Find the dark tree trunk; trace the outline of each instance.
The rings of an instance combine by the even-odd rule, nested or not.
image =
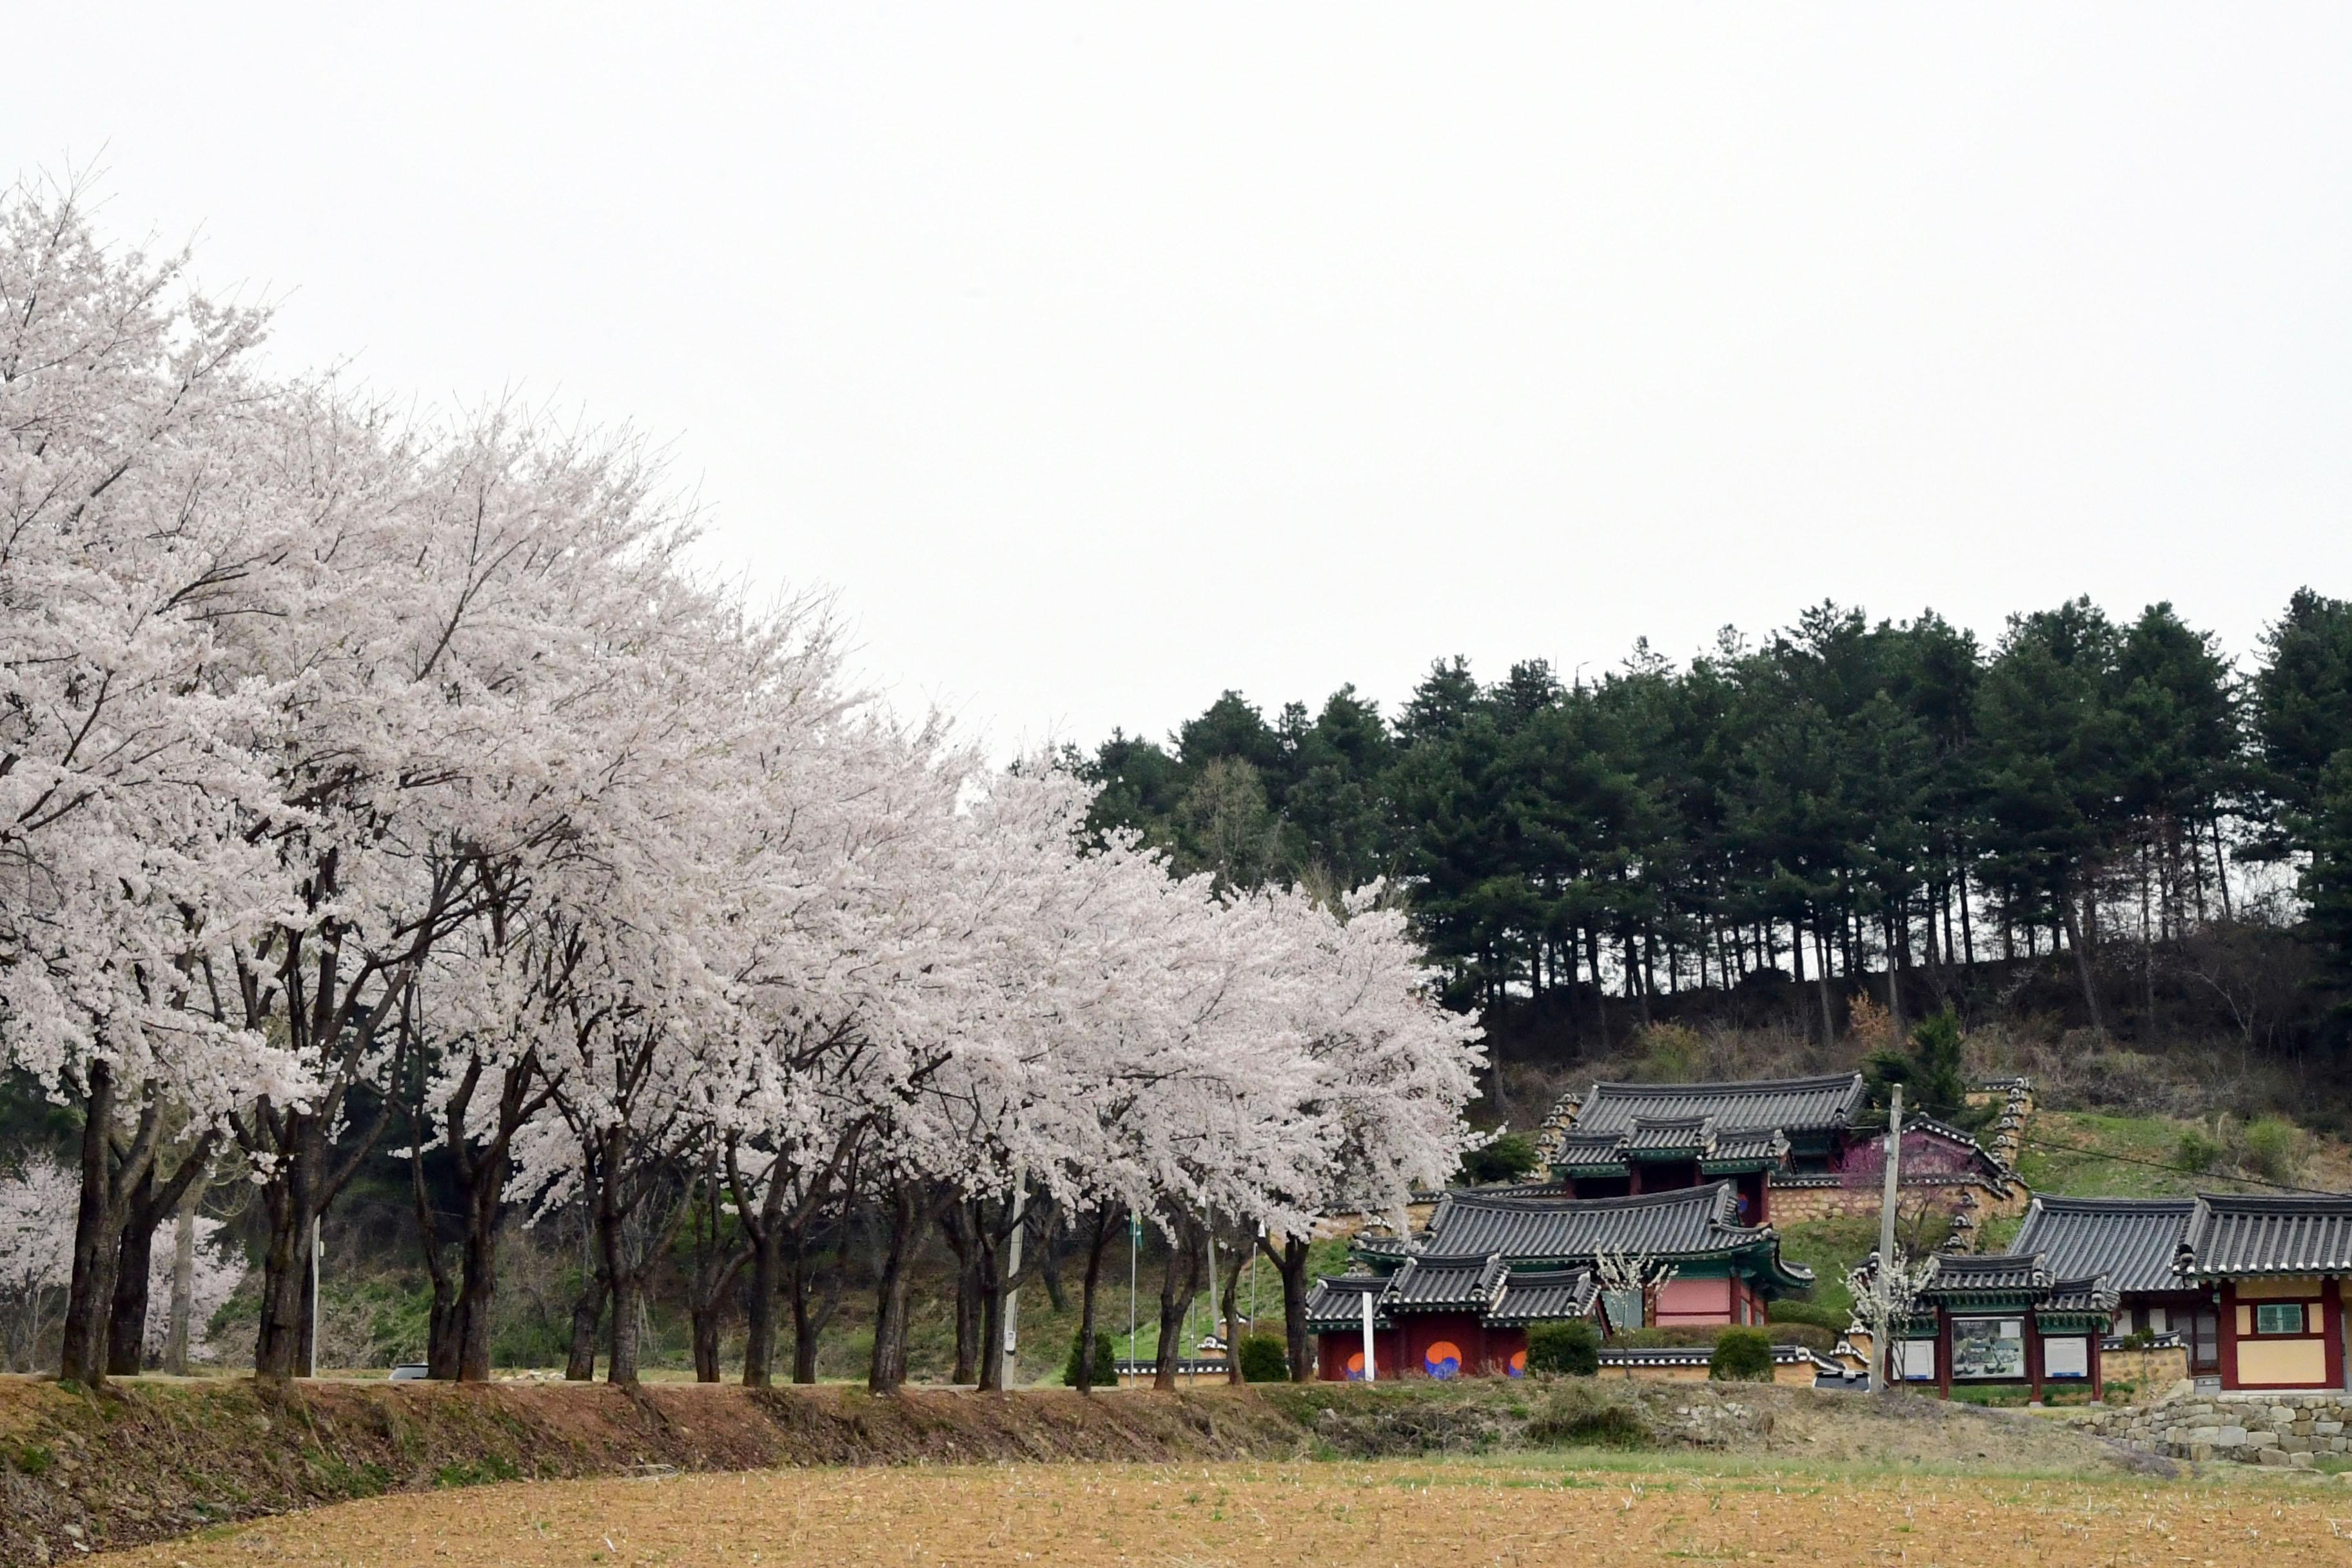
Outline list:
[[[2095,983],[2075,903],[2070,890],[2062,889],[2060,901],[2067,941],[2073,953],[2094,1033],[2105,1037],[2105,1029]]]
[[[831,1316],[830,1301],[822,1312],[812,1308],[806,1230],[804,1226],[794,1232],[791,1251],[790,1290],[793,1327],[793,1383],[801,1385],[813,1385],[817,1380],[817,1361],[820,1333],[824,1321]]]
[[[608,1290],[601,1267],[592,1265],[572,1304],[565,1380],[583,1383],[594,1379],[600,1328]]]
[[[315,1349],[310,1342],[310,1226],[320,1213],[319,1175],[324,1161],[323,1134],[312,1116],[289,1111],[287,1136],[278,1141],[285,1156],[278,1172],[262,1189],[268,1232],[264,1253],[255,1361],[257,1379],[280,1383],[310,1373]]]
[[[496,1183],[483,1182],[467,1196],[467,1228],[462,1243],[455,1341],[457,1353],[456,1375],[460,1382],[488,1382],[492,1377],[491,1347],[497,1289],[499,1196],[504,1184],[505,1159],[502,1151],[496,1165],[500,1173]]]
[[[714,1384],[720,1380],[719,1350],[721,1318],[720,1302],[715,1301],[696,1304],[690,1310],[692,1349],[697,1383]]]
[[[752,1235],[750,1263],[751,1276],[746,1304],[746,1335],[742,1383],[747,1387],[769,1387],[772,1384],[782,1238],[777,1226],[767,1223]]]
[[[1816,925],[1817,983],[1824,1048],[1830,1048],[1835,1046],[1836,1034],[1831,997],[1830,969],[1830,951],[1826,931]]]
[[[155,1210],[156,1185],[152,1165],[133,1191],[120,1238],[110,1302],[107,1366],[110,1376],[136,1376],[142,1369],[154,1225],[160,1215]]]
[[[982,1332],[982,1281],[980,1275],[978,1226],[971,1200],[956,1198],[948,1205],[942,1216],[942,1226],[958,1264],[954,1309],[955,1349],[950,1382],[961,1386],[978,1383]]]
[[[412,1109],[410,1166],[413,1205],[418,1226],[420,1244],[430,1282],[426,1352],[428,1377],[436,1380],[454,1380],[460,1374],[461,1349],[456,1290],[441,1248],[438,1217],[432,1207],[423,1169],[425,1135],[421,1113]]]
[[[1171,1391],[1176,1387],[1177,1363],[1182,1357],[1183,1329],[1191,1301],[1198,1290],[1200,1262],[1197,1228],[1189,1219],[1178,1222],[1168,1253],[1160,1294],[1159,1339],[1154,1380],[1155,1390]]]
[[[1077,1363],[1078,1373],[1077,1390],[1083,1394],[1090,1393],[1094,1385],[1095,1345],[1097,1335],[1097,1294],[1100,1273],[1114,1219],[1123,1217],[1120,1211],[1106,1206],[1096,1209],[1082,1281]]]
[[[625,1127],[614,1126],[600,1135],[604,1143],[597,1161],[604,1178],[597,1184],[595,1221],[600,1268],[609,1289],[606,1382],[632,1386],[639,1381],[639,1301],[644,1264],[629,1256],[625,1228],[627,1214],[620,1191],[626,1156]]]
[[[80,1187],[72,1251],[70,1280],[60,1358],[60,1379],[94,1388],[103,1384],[108,1367],[108,1331],[126,1201],[123,1174],[136,1180],[139,1173],[118,1173],[112,1138],[118,1095],[111,1063],[98,1058],[85,1068],[85,1119],[80,1147]]]
[[[1307,1382],[1312,1377],[1314,1365],[1313,1348],[1308,1331],[1306,1310],[1312,1285],[1307,1277],[1312,1245],[1307,1238],[1283,1237],[1278,1250],[1269,1238],[1260,1243],[1277,1269],[1283,1287],[1286,1343],[1291,1381]]]
[[[907,1375],[908,1263],[915,1242],[919,1206],[914,1184],[904,1180],[891,1184],[883,1217],[886,1231],[877,1287],[877,1321],[868,1379],[869,1391],[879,1394],[893,1393],[904,1384]]]

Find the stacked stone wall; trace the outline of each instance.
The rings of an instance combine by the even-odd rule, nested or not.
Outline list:
[[[2085,1423],[2103,1435],[2146,1452],[2191,1460],[2226,1460],[2279,1468],[2310,1468],[2318,1456],[2351,1453],[2352,1394],[2342,1393],[2242,1393],[2174,1395],[2149,1405],[2094,1411]]]

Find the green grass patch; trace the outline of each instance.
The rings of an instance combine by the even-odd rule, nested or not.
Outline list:
[[[435,1486],[445,1489],[506,1482],[520,1479],[520,1470],[511,1461],[500,1456],[488,1455],[471,1461],[442,1465],[435,1472]]]

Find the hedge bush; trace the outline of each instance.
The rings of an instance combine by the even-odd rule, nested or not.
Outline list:
[[[1726,1329],[1717,1339],[1709,1363],[1709,1378],[1717,1381],[1769,1382],[1773,1378],[1772,1341],[1764,1330],[1736,1327]]]
[[[1118,1380],[1113,1338],[1108,1334],[1097,1332],[1095,1338],[1092,1385],[1098,1387],[1117,1387]],[[1080,1380],[1080,1361],[1083,1331],[1074,1331],[1062,1378],[1066,1386],[1076,1388]]]
[[[1270,1334],[1252,1334],[1243,1340],[1239,1347],[1240,1368],[1244,1380],[1250,1383],[1276,1383],[1288,1381],[1290,1373],[1285,1340]]]
[[[1528,1371],[1556,1375],[1591,1376],[1598,1372],[1601,1337],[1597,1329],[1589,1321],[1572,1320],[1561,1322],[1535,1324],[1528,1329]]]

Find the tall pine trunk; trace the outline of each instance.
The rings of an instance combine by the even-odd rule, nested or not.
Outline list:
[[[2071,889],[2062,889],[2059,900],[2067,941],[2074,957],[2076,969],[2095,1034],[2103,1037],[2106,1032],[2089,954],[2083,934],[2083,927]]]

